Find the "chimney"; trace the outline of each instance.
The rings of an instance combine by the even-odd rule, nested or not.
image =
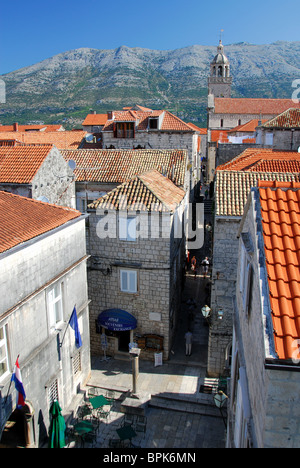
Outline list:
[[[18,132],[18,123],[14,123],[13,125],[14,131]]]

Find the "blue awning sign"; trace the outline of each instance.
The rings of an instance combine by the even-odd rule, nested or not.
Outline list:
[[[135,317],[126,311],[119,309],[107,309],[100,313],[97,320],[99,325],[109,330],[114,331],[126,331],[135,329],[137,326],[137,321]]]

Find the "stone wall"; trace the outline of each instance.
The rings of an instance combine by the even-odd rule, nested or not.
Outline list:
[[[0,266],[3,280],[0,284],[1,303],[0,308],[0,326],[6,329],[8,341],[8,353],[11,373],[18,354],[26,398],[35,414],[32,423],[32,442],[38,446],[44,443],[49,426],[49,411],[50,407],[49,390],[52,384],[57,381],[59,403],[65,413],[80,388],[85,385],[90,373],[90,356],[87,283],[85,233],[84,220],[78,220],[61,229],[53,231],[50,236],[42,236],[0,256]],[[50,328],[48,297],[49,290],[59,283],[62,287],[63,309],[63,321],[58,324],[57,329]],[[1,397],[8,395],[7,401],[0,404],[0,439],[4,425],[15,408],[16,396],[13,384],[8,392],[11,374],[1,380]],[[75,346],[74,331],[67,324],[76,303],[79,328],[83,344],[79,351]],[[78,372],[74,372],[74,361],[78,356],[80,351],[79,360],[81,364]]]
[[[72,171],[58,149],[55,146],[49,153],[39,170],[32,181],[32,198],[37,199],[42,196],[47,197],[50,203],[56,204],[62,206],[68,206],[76,209],[75,188],[75,179]]]
[[[208,373],[212,376],[222,375],[227,366],[226,359],[226,352],[232,341],[232,330],[233,324],[232,320],[233,314],[233,308],[232,301],[235,294],[236,277],[238,257],[238,241],[236,237],[238,230],[240,218],[215,218],[213,244],[213,264],[212,275],[211,302],[210,306],[212,311],[211,322],[209,337],[208,362]],[[221,321],[218,317],[218,311],[223,310],[223,317]]]
[[[117,308],[125,310],[133,315],[137,320],[137,329],[133,332],[141,336],[145,334],[156,334],[164,337],[164,358],[167,359],[170,350],[172,334],[175,329],[179,304],[178,293],[182,270],[184,239],[174,239],[172,227],[173,217],[169,212],[163,216],[164,221],[160,221],[160,228],[156,238],[148,236],[148,229],[151,223],[151,215],[146,214],[140,215],[141,236],[132,242],[119,240],[117,232],[115,238],[100,238],[97,226],[101,218],[95,212],[91,212],[89,217],[88,240],[88,251],[91,256],[88,273],[89,295],[91,301],[90,310],[91,348],[93,354],[101,353],[100,331],[95,324],[101,311],[112,308]],[[138,287],[137,294],[122,292],[120,288],[120,273],[121,269],[131,269],[137,272]],[[107,352],[115,355],[118,351],[118,336],[109,336]],[[145,352],[140,356],[153,358],[153,351],[150,356]]]
[[[248,425],[254,446],[260,448],[300,448],[300,398],[299,393],[300,375],[299,370],[296,366],[294,371],[283,363],[276,361],[277,366],[273,367],[266,362],[266,358],[271,362],[276,355],[274,350],[273,329],[266,326],[267,320],[271,320],[271,311],[268,299],[269,291],[264,262],[263,249],[260,234],[256,229],[255,212],[252,208],[248,210],[243,227],[243,232],[249,235],[254,248],[251,263],[254,270],[253,276],[250,312],[246,314],[244,310],[240,288],[240,260],[237,267],[236,304],[235,337],[238,354],[233,353],[240,366],[245,366],[247,381],[247,391],[250,406],[251,416]],[[234,421],[235,400],[232,400],[229,420]],[[243,392],[243,401],[246,408],[248,404],[245,400],[246,391]],[[231,384],[233,389],[235,375],[231,375]],[[230,433],[229,440],[234,436]]]

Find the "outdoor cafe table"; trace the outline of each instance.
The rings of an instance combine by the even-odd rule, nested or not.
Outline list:
[[[105,405],[109,405],[109,401],[102,395],[100,395],[89,399],[90,402],[93,408],[93,409],[97,409],[102,407]]]
[[[81,436],[82,435],[89,432],[92,432],[94,428],[92,424],[88,421],[81,421],[74,426],[74,430],[77,434]]]
[[[86,434],[93,431],[94,429],[93,425],[88,421],[81,421],[74,426],[74,432],[80,437],[81,441],[81,445],[84,446],[84,438],[85,434]]]
[[[128,440],[132,441],[130,440],[137,435],[133,428],[129,425],[126,425],[116,430],[117,433],[121,441]]]

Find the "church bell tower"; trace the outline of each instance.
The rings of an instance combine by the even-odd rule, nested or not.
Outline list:
[[[228,59],[224,53],[224,47],[220,38],[219,44],[217,48],[217,54],[214,58],[210,65],[210,75],[208,79],[208,94],[212,95],[216,98],[231,98],[231,92],[232,78],[230,75],[230,64]]]

